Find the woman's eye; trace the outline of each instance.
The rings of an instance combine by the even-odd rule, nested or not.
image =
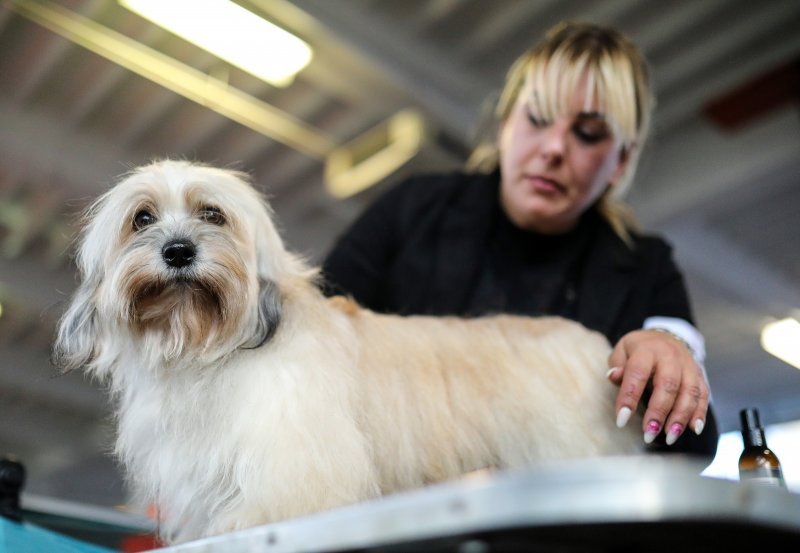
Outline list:
[[[202,220],[208,223],[216,225],[223,225],[225,221],[224,217],[219,209],[214,207],[206,207],[202,209],[200,216]]]
[[[527,111],[527,115],[530,122],[534,127],[538,128],[542,128],[547,126],[547,122],[537,117],[529,111]]]
[[[136,231],[140,230],[156,222],[156,217],[146,210],[139,210],[135,215],[133,219],[133,226]]]
[[[578,139],[587,144],[595,144],[600,142],[607,138],[609,134],[607,130],[603,129],[598,129],[588,128],[577,126],[572,130]]]

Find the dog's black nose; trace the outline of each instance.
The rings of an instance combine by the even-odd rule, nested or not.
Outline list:
[[[177,240],[166,244],[162,250],[162,256],[167,265],[177,268],[185,267],[191,264],[195,257],[196,251],[194,245],[190,242],[182,240]]]

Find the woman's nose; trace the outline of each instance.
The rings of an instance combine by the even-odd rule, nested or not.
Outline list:
[[[566,139],[568,130],[565,125],[560,124],[556,122],[547,127],[542,134],[541,156],[551,164],[556,164],[562,162],[566,152]]]

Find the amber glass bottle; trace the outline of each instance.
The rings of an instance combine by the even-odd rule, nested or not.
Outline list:
[[[750,408],[740,411],[741,428],[744,444],[744,449],[740,456],[738,465],[740,480],[746,480],[771,485],[786,487],[778,457],[767,446],[764,429],[761,425],[758,409]]]

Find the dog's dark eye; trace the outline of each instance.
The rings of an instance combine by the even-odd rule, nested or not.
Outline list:
[[[200,214],[200,218],[204,221],[211,224],[218,225],[222,225],[225,223],[225,219],[221,212],[218,208],[212,207],[206,207],[202,209]]]
[[[140,230],[156,222],[156,218],[149,211],[145,210],[140,210],[135,214],[133,221],[133,225],[135,230]]]

